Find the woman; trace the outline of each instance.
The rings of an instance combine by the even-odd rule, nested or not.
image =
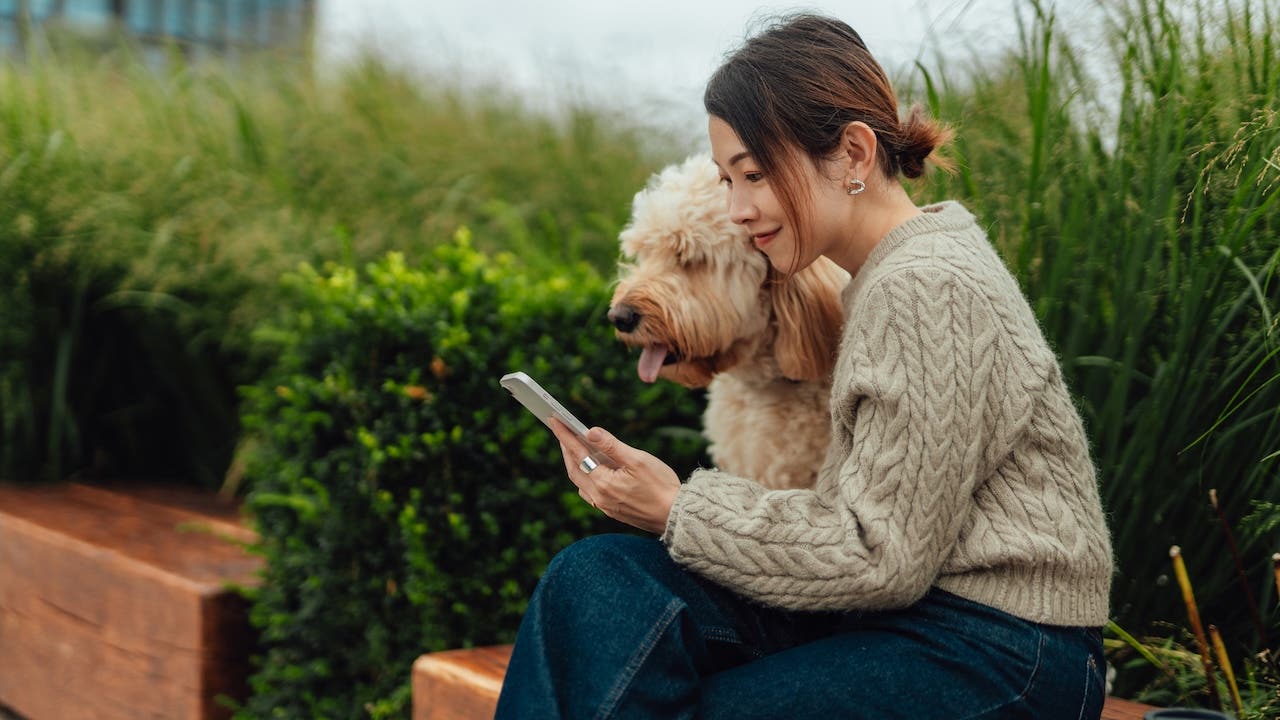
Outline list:
[[[568,474],[586,500],[610,516],[661,537],[599,536],[572,545],[555,558],[538,586],[522,624],[499,705],[498,717],[739,718],[1097,718],[1104,695],[1100,626],[1105,623],[1112,564],[1110,546],[1085,435],[1056,362],[1023,295],[972,215],[955,202],[917,208],[897,178],[916,178],[947,133],[915,108],[902,123],[893,89],[857,34],[843,22],[805,14],[785,20],[750,39],[712,76],[705,93],[712,153],[726,186],[729,212],[776,268],[789,275],[826,255],[853,276],[844,296],[846,319],[833,378],[831,446],[814,489],[769,491],[751,480],[699,469],[683,485],[669,466],[594,427],[590,436],[621,468],[596,467],[572,433],[557,427]]]

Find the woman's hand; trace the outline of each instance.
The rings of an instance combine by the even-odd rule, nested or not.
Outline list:
[[[587,436],[592,444],[615,461],[619,467],[615,470],[601,463],[590,472],[584,472],[579,463],[591,452],[565,425],[552,418],[552,429],[560,443],[567,474],[587,502],[615,520],[659,535],[664,532],[673,502],[680,488],[680,482],[674,470],[653,455],[626,445],[601,428],[591,428]]]

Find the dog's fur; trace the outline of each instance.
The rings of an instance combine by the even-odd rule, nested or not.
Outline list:
[[[843,319],[840,295],[849,275],[824,257],[790,278],[783,278],[771,267],[767,257],[753,246],[746,230],[729,220],[725,190],[708,155],[697,155],[661,171],[634,197],[632,219],[621,234],[620,278],[611,302],[611,319],[621,307],[633,309],[640,321],[629,333],[619,328],[616,335],[631,347],[649,348],[647,362],[652,373],[656,347],[669,350],[658,376],[689,387],[709,387],[703,427],[712,461],[721,469],[772,488],[811,487],[828,445],[830,379]],[[645,351],[636,372],[644,373]]]

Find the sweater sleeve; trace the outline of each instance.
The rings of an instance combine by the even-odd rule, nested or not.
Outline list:
[[[713,470],[698,470],[679,491],[662,538],[675,561],[745,596],[770,605],[796,610],[880,609],[907,606],[922,596],[935,580],[972,507],[973,489],[993,460],[1008,452],[1008,413],[1000,412],[1007,368],[988,300],[949,271],[907,268],[880,276],[852,309],[838,361],[832,396],[832,445],[816,486],[810,490],[767,490],[757,483]]]

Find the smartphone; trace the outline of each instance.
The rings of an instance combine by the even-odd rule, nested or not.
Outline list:
[[[598,463],[613,468],[619,467],[609,456],[586,440],[588,428],[571,413],[549,393],[524,372],[513,372],[504,375],[499,383],[522,404],[545,424],[550,427],[549,418],[555,417],[575,434],[590,451],[590,455]]]

